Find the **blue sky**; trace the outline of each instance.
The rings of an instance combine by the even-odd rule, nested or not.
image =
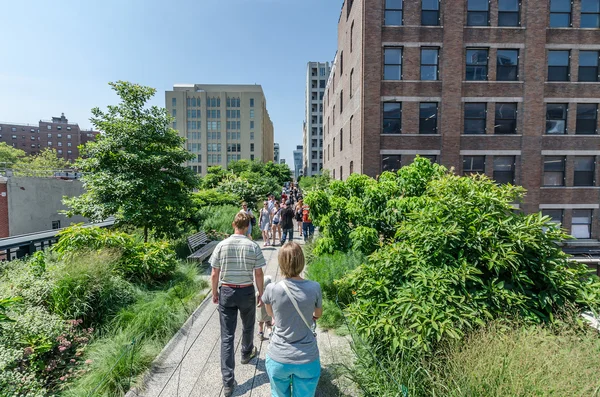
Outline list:
[[[126,80],[154,87],[158,90],[151,103],[164,107],[164,91],[179,83],[238,84],[262,84],[267,98],[267,106],[275,127],[275,141],[280,143],[282,155],[290,165],[293,161],[292,152],[302,141],[306,63],[310,61],[332,61],[337,46],[337,24],[343,0],[104,0],[100,1],[68,0],[49,1],[45,0],[14,1],[2,0],[1,8],[3,19],[0,29],[0,121],[37,124],[38,120],[58,116],[63,112],[72,121],[90,129],[90,109],[117,103],[117,98],[107,85],[109,81]]]

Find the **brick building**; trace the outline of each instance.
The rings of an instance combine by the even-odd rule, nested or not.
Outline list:
[[[56,150],[58,155],[69,161],[73,161],[79,157],[79,153],[78,146],[95,139],[99,132],[88,130],[81,130],[78,124],[70,123],[63,113],[60,117],[54,117],[50,120],[40,120],[37,125],[27,124],[4,123],[0,122],[0,142],[4,142],[16,148],[24,151],[29,155],[39,154],[45,148],[52,148]]]
[[[324,97],[324,166],[335,178],[344,179],[353,171],[374,176],[410,163],[418,153],[453,169],[459,174],[484,173],[499,182],[508,182],[524,186],[529,191],[521,208],[527,212],[542,211],[560,223],[583,244],[596,244],[600,234],[599,214],[600,190],[597,162],[600,151],[598,108],[600,101],[600,0],[457,0],[453,1],[345,0],[338,24],[338,48]]]

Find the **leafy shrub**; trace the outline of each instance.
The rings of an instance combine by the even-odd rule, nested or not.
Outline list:
[[[217,239],[218,240],[226,238],[233,233],[232,223],[236,214],[240,211],[240,207],[227,205],[226,206],[206,207],[199,209],[199,218],[202,219],[201,228],[203,230],[213,239]],[[256,218],[257,216],[257,224],[254,228],[253,226],[252,235],[254,239],[261,239],[261,234],[258,223],[258,214],[253,211]]]
[[[52,312],[58,314],[65,319],[83,319],[87,323],[100,323],[106,316],[114,313],[120,308],[133,302],[135,293],[133,287],[127,282],[113,273],[114,265],[118,258],[108,250],[95,253],[82,254],[65,259],[64,263],[49,269],[53,287],[48,300],[48,306]]]
[[[353,251],[349,253],[336,252],[332,255],[323,255],[315,257],[307,266],[306,277],[319,283],[325,297],[335,302],[338,298],[338,288],[334,281],[344,277],[357,267],[366,261],[366,257],[360,252]]]
[[[396,174],[386,173],[377,181],[361,176],[350,176],[346,182],[333,181],[326,190],[309,193],[307,200],[323,235],[322,243],[318,242],[315,252],[347,251],[353,246],[368,254],[376,249],[375,236],[383,238],[384,244],[370,256],[367,262],[335,284],[340,298],[348,305],[346,312],[358,331],[378,353],[397,353],[405,349],[431,351],[444,341],[461,338],[464,334],[492,319],[518,316],[531,323],[553,321],[555,313],[567,304],[574,304],[581,309],[600,306],[600,283],[589,272],[585,266],[570,262],[557,243],[569,237],[546,217],[536,214],[515,213],[512,204],[522,199],[524,188],[507,185],[499,186],[485,177],[459,177],[448,173],[446,169],[425,159],[417,158],[413,164],[403,168]]]
[[[165,279],[172,274],[176,266],[176,257],[175,253],[167,242],[152,242],[144,243],[137,240],[129,234],[93,227],[85,228],[77,225],[66,228],[59,233],[59,242],[51,248],[57,253],[59,259],[71,257],[80,252],[89,250],[110,249],[121,253],[121,258],[115,262],[114,269],[120,272],[128,279],[146,283]]]
[[[207,206],[235,205],[239,204],[240,198],[232,194],[220,192],[213,188],[214,189],[207,189],[198,191],[193,194],[193,201],[196,207],[199,208]]]

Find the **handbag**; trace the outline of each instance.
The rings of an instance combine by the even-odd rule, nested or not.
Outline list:
[[[298,314],[299,314],[303,321],[309,329],[315,338],[316,338],[317,334],[314,329],[310,326],[308,322],[300,310],[296,301],[293,297],[287,285],[283,279],[281,283],[288,297],[291,301]]]

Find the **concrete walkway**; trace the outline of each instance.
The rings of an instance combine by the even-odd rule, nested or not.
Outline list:
[[[151,370],[146,376],[142,385],[138,388],[133,389],[125,396],[162,397],[210,397],[223,396],[223,389],[220,368],[220,325],[217,305],[213,304],[209,295],[168,344],[154,362]],[[349,380],[337,374],[336,368],[351,363],[350,337],[341,337],[329,332],[319,329],[317,337],[321,356],[322,374],[316,396],[334,397],[359,395]],[[235,375],[238,385],[233,395],[238,396],[266,397],[271,396],[269,381],[265,368],[265,355],[269,341],[260,341],[257,336],[254,342],[259,350],[259,357],[246,365],[240,364],[241,321],[238,321],[235,343],[236,349],[236,358]],[[262,249],[267,263],[265,274],[270,276],[276,281],[280,279],[277,258],[279,247],[267,247]],[[297,235],[294,240],[302,244],[301,239]],[[255,326],[255,335],[259,332]]]

